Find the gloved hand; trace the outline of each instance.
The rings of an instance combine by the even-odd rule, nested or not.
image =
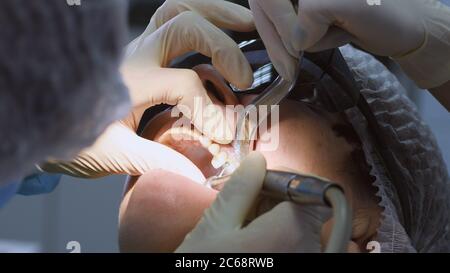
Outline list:
[[[252,84],[253,76],[251,68],[244,56],[234,41],[217,27],[222,27],[238,31],[250,31],[254,29],[253,19],[250,11],[240,6],[221,0],[181,0],[177,1],[167,1],[157,10],[144,33],[135,40],[127,47],[125,59],[121,69],[124,80],[130,91],[130,96],[134,106],[130,115],[126,118],[110,126],[93,146],[83,151],[73,162],[53,164],[42,166],[45,171],[61,172],[75,176],[91,178],[112,174],[140,175],[151,169],[161,168],[190,178],[195,181],[204,181],[203,175],[189,160],[180,154],[162,145],[141,138],[135,134],[144,111],[153,105],[162,104],[178,105],[179,110],[203,133],[219,143],[229,143],[232,139],[232,131],[225,122],[221,111],[215,107],[210,107],[212,103],[198,75],[193,70],[164,68],[175,58],[189,51],[198,51],[212,58],[213,65],[222,73],[227,80],[239,87],[244,88]]]
[[[259,153],[253,152],[244,160],[226,184],[211,207],[207,209],[199,223],[178,248],[177,252],[292,252],[321,252],[320,235],[321,227],[325,220],[317,209],[323,208],[309,207],[301,207],[289,202],[281,203],[268,212],[255,219],[245,227],[245,221],[250,213],[261,190],[266,170],[266,163],[264,157]]]
[[[275,66],[282,76],[288,79],[292,79],[298,62],[299,51],[318,51],[338,47],[351,42],[374,54],[393,57],[408,75],[422,88],[432,88],[440,86],[450,80],[450,8],[435,0],[381,0],[381,5],[376,5],[376,0],[299,0],[298,14],[290,0],[249,0],[250,6],[254,14],[257,28],[266,45],[269,54]]]
[[[126,122],[137,123],[140,119],[141,113],[147,109],[149,105],[161,104],[180,105],[179,109],[198,129],[218,143],[227,144],[232,141],[232,129],[225,125],[223,116],[218,108],[216,112],[210,107],[212,103],[197,74],[192,70],[162,68],[169,65],[174,58],[191,51],[197,51],[212,58],[212,62],[216,69],[223,75],[226,80],[240,88],[248,88],[253,83],[253,73],[247,60],[234,41],[216,26],[237,31],[250,31],[254,30],[253,18],[250,11],[244,7],[221,0],[172,0],[164,3],[156,12],[143,34],[135,40],[127,47],[125,61],[121,69],[126,83],[130,89],[131,98],[135,106],[145,106],[134,111],[134,115]],[[207,114],[199,112],[203,109],[213,111]],[[196,107],[195,98],[201,99]]]

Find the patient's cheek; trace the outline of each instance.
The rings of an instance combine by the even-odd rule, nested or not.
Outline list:
[[[267,150],[259,142],[257,148],[266,156],[268,168],[274,168],[282,166],[302,172],[314,174],[332,179],[334,179],[342,166],[345,156],[351,152],[352,148],[343,138],[338,138],[332,130],[332,124],[305,105],[297,102],[287,101],[281,105],[280,121],[278,133],[270,132],[264,133],[261,138],[268,139],[279,136],[278,147],[273,150]],[[270,137],[265,135],[270,133]]]

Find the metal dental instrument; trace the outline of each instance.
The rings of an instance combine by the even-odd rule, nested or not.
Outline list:
[[[257,130],[260,124],[265,121],[270,114],[273,106],[277,105],[288,96],[295,87],[299,76],[300,69],[297,69],[293,82],[288,81],[279,76],[264,90],[239,114],[237,124],[235,138],[232,144],[235,154],[235,158],[236,164],[226,163],[220,170],[218,175],[209,178],[206,182],[206,184],[214,188],[215,180],[230,174],[237,168],[237,164],[245,158],[250,151],[250,147],[252,142],[256,136]],[[266,111],[258,111],[260,106],[266,106]],[[252,115],[257,118],[255,124],[255,120],[251,120]],[[299,59],[302,63],[303,52]]]
[[[259,125],[271,114],[272,106],[279,105],[281,101],[287,97],[296,85],[296,82],[298,78],[299,69],[298,69],[292,83],[279,76],[260,94],[250,103],[250,107],[246,107],[243,112],[239,114],[237,125],[235,139],[233,145],[234,149],[238,156],[238,160],[241,161],[250,151],[250,146],[256,135]],[[261,106],[267,106],[267,111],[257,116],[256,124],[249,119],[253,113],[258,114],[258,108]],[[299,57],[300,62],[302,61],[303,53]]]

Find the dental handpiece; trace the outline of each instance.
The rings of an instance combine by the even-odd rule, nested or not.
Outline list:
[[[343,189],[337,184],[323,178],[315,176],[282,171],[267,170],[263,183],[262,195],[276,200],[289,201],[301,205],[313,205],[324,206],[332,208],[334,222],[332,231],[327,245],[325,249],[325,253],[342,253],[347,251],[347,247],[350,240],[352,228],[352,213],[344,194]],[[213,177],[208,180],[208,186],[220,190],[228,180],[231,174],[220,177]]]
[[[342,191],[340,186],[324,179],[318,177],[288,172],[268,170],[265,177],[263,187],[262,193],[267,196],[272,198],[285,200],[300,204],[309,204],[316,205],[331,206],[326,197],[326,192],[332,187],[336,188]]]
[[[298,204],[307,205],[318,205],[331,207],[333,210],[334,223],[330,238],[324,252],[331,253],[341,253],[347,251],[347,246],[351,236],[352,225],[351,227],[352,213],[341,187],[335,183],[319,177],[309,175],[305,175],[289,172],[268,170],[265,177],[262,191],[264,195],[276,199],[290,201]]]

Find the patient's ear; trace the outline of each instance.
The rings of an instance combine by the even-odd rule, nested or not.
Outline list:
[[[223,77],[213,66],[207,64],[203,64],[194,67],[193,70],[198,74],[209,94],[211,98],[215,103],[219,102],[225,105],[236,105],[240,103],[237,98],[232,91],[226,81]]]

